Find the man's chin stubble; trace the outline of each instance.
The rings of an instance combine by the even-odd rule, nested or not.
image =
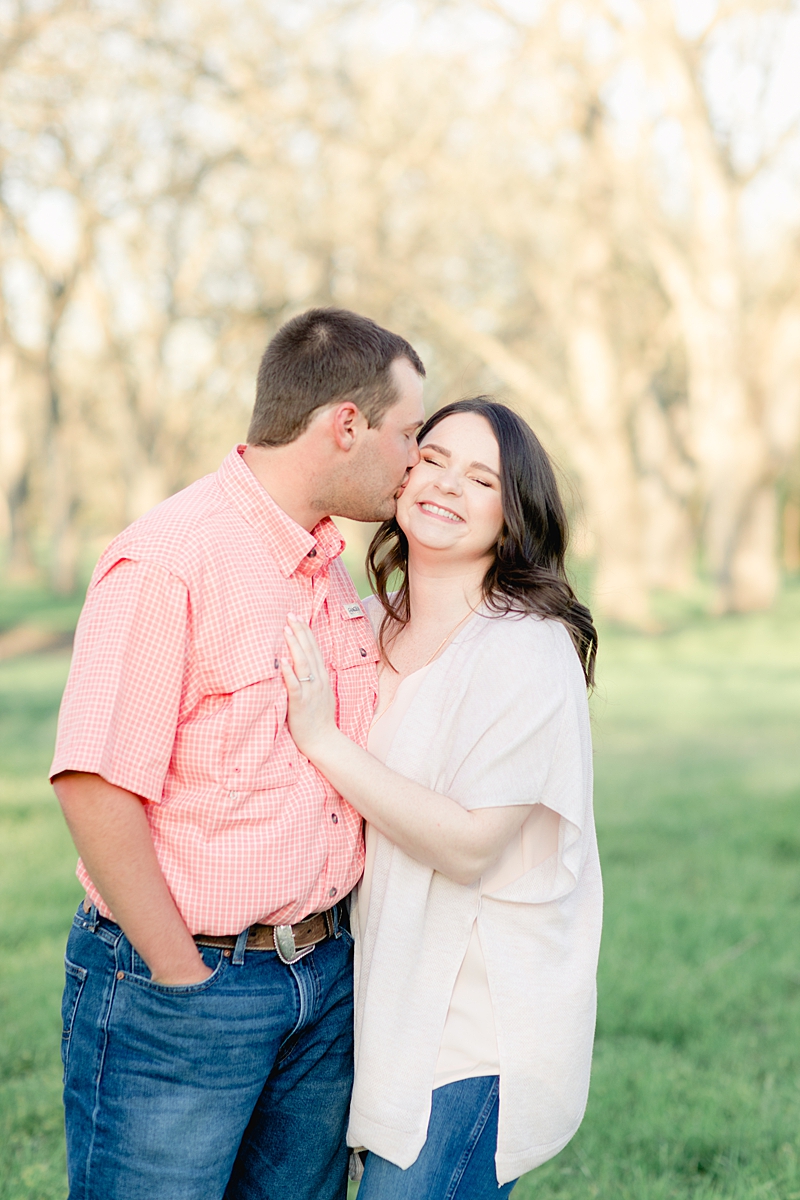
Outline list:
[[[369,502],[359,503],[352,500],[341,501],[330,498],[333,502],[329,503],[323,499],[312,501],[313,507],[318,511],[326,511],[334,518],[338,516],[347,519],[364,523],[380,523],[391,519],[396,515],[397,501],[396,495],[378,502]]]
[[[368,507],[353,509],[347,512],[343,512],[338,515],[357,521],[365,523],[381,523],[391,519],[396,515],[397,503],[392,499],[383,503],[380,509]]]

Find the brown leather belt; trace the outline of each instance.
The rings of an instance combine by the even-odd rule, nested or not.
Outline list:
[[[332,910],[314,914],[293,925],[275,926],[264,924],[255,924],[250,927],[245,947],[248,951],[252,950],[276,952],[283,962],[291,963],[315,946],[334,935],[334,920]],[[194,935],[194,941],[200,946],[233,950],[238,940],[237,935],[209,935],[201,933]]]
[[[317,945],[334,936],[336,929],[333,909],[311,915],[295,925],[274,926],[262,923],[250,926],[244,950],[273,951],[286,965],[296,961]],[[238,935],[210,935],[201,933],[194,935],[194,942],[200,946],[223,949],[226,957],[234,950],[238,941]],[[87,894],[83,904],[84,913],[90,911],[92,903]],[[346,910],[340,902],[336,907],[341,922]]]

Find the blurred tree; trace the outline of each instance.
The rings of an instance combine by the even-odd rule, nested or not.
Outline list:
[[[435,403],[475,389],[509,391],[573,479],[583,507],[582,550],[594,557],[596,603],[606,616],[647,627],[652,589],[691,587],[700,554],[713,578],[717,610],[768,605],[777,584],[777,511],[800,440],[800,300],[791,228],[756,245],[746,215],[766,178],[795,188],[796,110],[777,121],[773,87],[798,36],[798,4],[789,0],[720,0],[701,21],[693,8],[663,0],[545,0],[537,7],[506,0],[423,0],[398,6],[388,0],[194,1],[39,0],[0,5],[0,330],[0,483],[6,511],[0,516],[15,570],[29,569],[43,540],[54,585],[72,587],[80,537],[106,536],[215,462],[245,429],[257,358],[265,339],[288,314],[313,304],[345,304],[405,331],[425,351]]]

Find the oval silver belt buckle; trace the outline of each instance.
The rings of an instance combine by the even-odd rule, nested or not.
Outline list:
[[[274,926],[274,941],[277,954],[280,960],[287,965],[293,964],[312,950],[313,946],[304,947],[298,950],[296,946],[293,930],[291,925]]]

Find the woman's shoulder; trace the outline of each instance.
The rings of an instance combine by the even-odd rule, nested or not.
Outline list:
[[[511,653],[526,650],[534,650],[540,654],[550,653],[562,658],[568,650],[574,652],[572,641],[564,624],[558,620],[531,613],[514,612],[502,614],[493,614],[487,609],[483,614],[486,619],[482,622],[481,637],[496,649],[505,648]]]
[[[529,671],[534,669],[536,678],[553,686],[563,687],[570,691],[586,692],[584,678],[577,652],[567,629],[560,621],[535,614],[488,615],[480,624],[480,630],[472,654],[468,650],[464,667],[473,677],[485,680],[496,677],[504,680],[529,679]]]

